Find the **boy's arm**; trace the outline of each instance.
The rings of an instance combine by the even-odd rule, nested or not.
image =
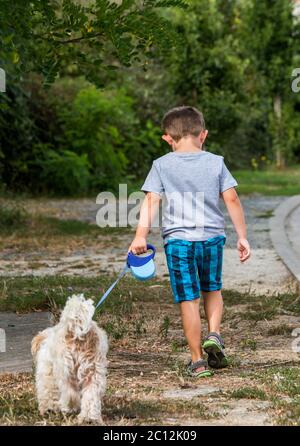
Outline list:
[[[221,194],[233,224],[237,233],[238,239],[237,244],[237,248],[239,252],[240,261],[243,262],[249,258],[251,253],[250,246],[247,240],[247,230],[244,215],[243,209],[236,191],[235,188],[229,188]]]
[[[129,248],[128,252],[129,251],[133,252],[133,254],[141,254],[147,252],[147,237],[151,227],[151,225],[158,209],[161,197],[158,193],[148,192],[146,195],[141,207],[139,223],[138,224],[135,237]]]

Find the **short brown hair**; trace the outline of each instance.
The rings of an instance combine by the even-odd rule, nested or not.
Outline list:
[[[179,106],[181,107],[176,107],[168,111],[164,116],[162,122],[162,129],[164,134],[168,134],[177,142],[182,138],[189,135],[198,136],[202,130],[205,130],[205,123],[203,115],[200,111],[193,107],[189,106]]]

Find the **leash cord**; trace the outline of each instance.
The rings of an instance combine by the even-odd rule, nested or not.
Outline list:
[[[107,290],[103,295],[99,301],[95,308],[95,310],[103,303],[113,289],[130,268],[128,266],[126,262],[126,266],[123,269],[119,274],[117,278]]]

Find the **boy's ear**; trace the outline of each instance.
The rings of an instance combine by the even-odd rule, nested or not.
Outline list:
[[[201,131],[200,136],[199,134],[201,144],[203,145],[208,135],[208,130],[205,130]]]
[[[162,138],[165,142],[166,141],[171,147],[174,143],[174,142],[171,136],[167,134],[165,135],[163,135]]]

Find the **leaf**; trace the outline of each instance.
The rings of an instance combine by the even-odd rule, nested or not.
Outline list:
[[[20,58],[19,54],[17,53],[19,52],[14,51],[12,54],[12,61],[15,65],[16,64],[19,62]]]

